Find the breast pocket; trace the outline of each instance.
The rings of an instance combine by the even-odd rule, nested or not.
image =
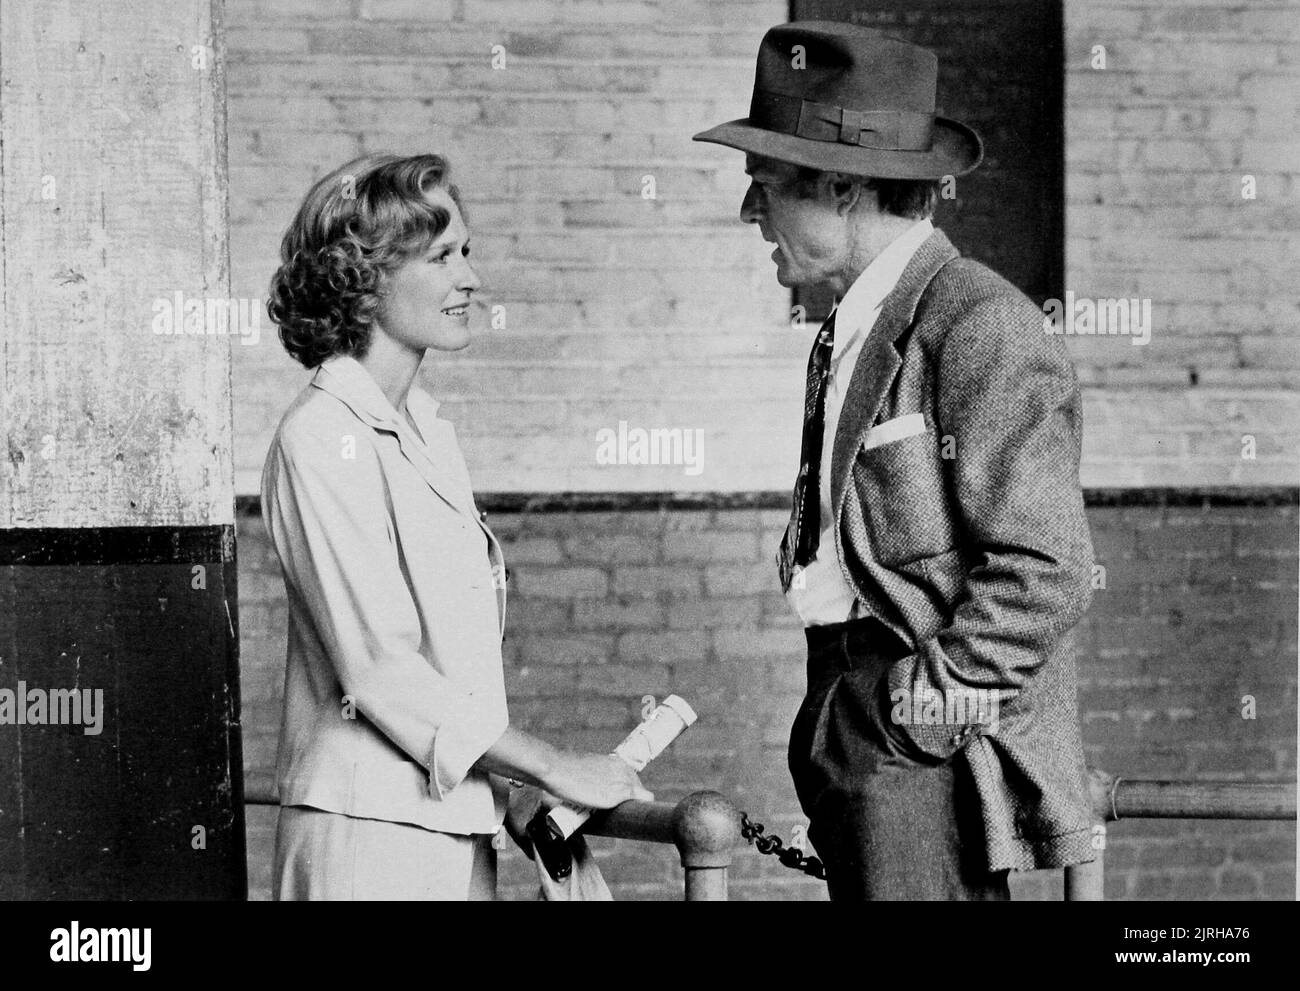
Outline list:
[[[852,468],[853,481],[863,512],[874,556],[883,565],[897,567],[919,559],[949,552],[955,547],[955,535],[939,441],[931,427],[926,431],[870,448],[860,448]]]

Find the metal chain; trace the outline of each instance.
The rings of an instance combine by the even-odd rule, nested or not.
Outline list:
[[[760,854],[777,856],[780,863],[789,868],[800,871],[809,876],[824,881],[826,878],[824,866],[818,857],[804,855],[797,847],[786,847],[779,835],[765,836],[763,824],[751,822],[746,813],[741,812],[741,835],[747,842],[756,846]]]

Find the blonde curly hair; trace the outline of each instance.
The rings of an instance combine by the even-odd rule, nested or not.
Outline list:
[[[441,155],[427,154],[405,157],[389,154],[371,154],[346,163],[316,183],[308,193],[283,238],[280,265],[271,279],[267,311],[287,352],[309,370],[337,353],[362,358],[368,350],[373,322],[382,305],[388,276],[409,258],[425,250],[447,228],[451,218],[447,209],[429,200],[427,193],[441,187],[463,213],[458,189],[448,181],[450,165]]]

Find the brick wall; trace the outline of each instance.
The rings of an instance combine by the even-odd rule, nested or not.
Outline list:
[[[440,150],[450,156],[464,188],[488,302],[506,306],[506,329],[482,332],[468,353],[426,361],[426,384],[447,402],[482,490],[764,490],[784,487],[796,457],[806,337],[787,328],[788,304],[759,238],[736,218],[745,184],[739,152],[689,141],[695,130],[746,113],[757,44],[765,28],[786,18],[785,3],[660,0],[227,0],[232,272],[236,295],[264,297],[281,233],[312,179],[359,152]],[[1083,296],[1152,298],[1152,343],[1135,348],[1125,336],[1070,339],[1086,389],[1085,485],[1295,484],[1296,458],[1284,430],[1296,418],[1296,302],[1286,261],[1298,253],[1296,188],[1299,10],[1295,2],[1235,3],[1067,0],[1067,288]],[[286,400],[306,376],[283,354],[267,322],[258,345],[235,347],[237,491],[253,493],[269,436]],[[594,433],[621,420],[640,426],[707,429],[705,471],[599,466]],[[1241,199],[1243,175],[1257,181],[1258,199]],[[1106,46],[1106,69],[1092,69],[1094,45]],[[1255,436],[1255,459],[1241,457],[1244,434]],[[505,68],[491,68],[493,45],[506,49]],[[656,199],[642,198],[644,176],[655,178]]]
[[[1120,337],[1075,338],[1072,349],[1085,382],[1093,387],[1085,479],[1102,484],[1294,484],[1295,454],[1287,433],[1296,420],[1297,302],[1283,291],[1289,259],[1300,247],[1296,165],[1300,78],[1296,55],[1300,31],[1300,6],[1291,0],[1230,4],[1201,0],[1067,0],[1066,216],[1067,289],[1087,297],[1136,297],[1152,299],[1152,343],[1141,348]],[[1240,457],[1245,434],[1254,435],[1260,456],[1254,462]],[[1242,199],[1244,176],[1256,180],[1257,199]],[[1105,69],[1093,68],[1095,45],[1105,48]]]
[[[643,776],[658,798],[673,801],[701,787],[719,790],[786,837],[801,819],[784,762],[788,730],[804,688],[803,639],[776,587],[771,555],[785,521],[783,510],[647,511],[492,515],[513,573],[505,652],[512,721],[562,745],[609,749],[636,723],[644,694],[680,693],[701,717]],[[1076,635],[1080,654],[1081,716],[1089,763],[1125,777],[1295,780],[1297,514],[1294,505],[1197,508],[1098,506],[1089,509],[1094,539],[1106,582]],[[1107,853],[1108,898],[1294,898],[1295,824],[1129,821],[1111,825]],[[283,670],[285,611],[277,566],[257,516],[240,516],[239,538],[246,780],[253,790],[271,785]],[[680,872],[673,849],[598,840],[607,876],[618,898],[680,896]],[[820,898],[825,889],[741,850],[733,874],[733,898]],[[250,808],[250,876],[255,898],[267,895],[272,813]],[[1016,877],[1017,897],[1060,897],[1060,871]],[[530,865],[514,851],[503,861],[503,894],[526,897]],[[1241,718],[1244,695],[1256,698],[1256,719]]]
[[[788,301],[756,236],[736,219],[744,184],[738,152],[689,142],[695,130],[745,113],[759,37],[786,16],[786,3],[643,0],[226,0],[232,278],[236,296],[263,297],[282,230],[312,179],[362,151],[446,152],[465,192],[487,302],[506,306],[507,328],[482,332],[469,352],[425,362],[424,381],[456,424],[479,492],[783,490],[796,460],[807,338],[786,326]],[[1091,486],[1295,485],[1296,306],[1287,261],[1296,255],[1300,8],[1295,2],[1066,2],[1066,287],[1082,296],[1152,298],[1152,343],[1134,348],[1126,338],[1069,339],[1086,392],[1084,482]],[[633,723],[642,693],[680,692],[701,708],[702,720],[646,777],[662,798],[718,787],[787,835],[797,819],[781,748],[800,688],[799,634],[775,594],[769,559],[781,512],[678,512],[495,517],[517,576],[507,645],[514,713],[522,724],[563,741],[607,748]],[[1294,779],[1296,522],[1294,506],[1186,509],[1096,506],[1090,513],[1108,583],[1080,631],[1085,731],[1093,762],[1122,773]],[[1113,828],[1107,868],[1110,897],[1294,896],[1294,829],[1264,824],[1128,823]],[[278,575],[255,517],[239,521],[246,749],[251,786],[267,783],[278,721],[284,618]],[[254,494],[266,444],[288,397],[306,381],[265,322],[259,345],[234,347],[236,491]],[[706,429],[704,470],[597,465],[595,432],[619,424]],[[607,869],[620,897],[665,894],[677,883],[672,853],[619,845]],[[782,876],[750,854],[735,869],[735,897],[818,897],[817,885]],[[265,889],[268,816],[249,810],[254,891]],[[506,861],[507,891],[526,891],[524,863]],[[1019,879],[1021,896],[1051,896],[1049,878]],[[1244,694],[1257,696],[1258,720],[1239,719]],[[1257,199],[1241,199],[1244,175],[1256,180]],[[1106,46],[1106,69],[1092,68],[1094,45]],[[506,68],[491,68],[493,45],[505,47]],[[1254,437],[1255,459],[1242,458],[1244,435]],[[643,198],[644,176],[654,177],[656,198]]]
[[[254,3],[230,0],[228,22],[233,265],[238,294],[264,297],[281,233],[312,179],[362,151],[439,151],[449,156],[465,197],[487,304],[505,306],[506,329],[490,331],[480,310],[477,341],[467,353],[426,363],[426,379],[455,419],[481,489],[503,490],[771,488],[774,472],[761,452],[773,433],[797,456],[798,424],[784,414],[800,408],[805,341],[783,326],[789,301],[774,281],[763,243],[737,220],[744,188],[742,156],[691,142],[693,132],[745,113],[757,45],[766,26],[784,20],[786,4],[551,0]],[[236,348],[241,492],[251,492],[286,391],[298,388],[305,375],[283,354],[268,324],[258,346]],[[694,478],[675,471],[601,469],[595,462],[595,431],[622,421],[646,427],[708,428],[706,472]],[[495,45],[505,48],[505,68],[491,68]],[[644,176],[654,177],[655,199],[643,198]]]

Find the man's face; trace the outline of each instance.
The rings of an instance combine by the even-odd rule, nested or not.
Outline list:
[[[743,222],[757,224],[764,240],[777,244],[772,257],[777,266],[777,280],[784,287],[806,287],[825,282],[843,271],[848,261],[848,229],[845,217],[837,211],[836,202],[820,187],[808,190],[809,198],[800,198],[794,179],[800,173],[797,166],[748,153],[746,157],[746,172],[753,180],[743,200],[740,215]]]

